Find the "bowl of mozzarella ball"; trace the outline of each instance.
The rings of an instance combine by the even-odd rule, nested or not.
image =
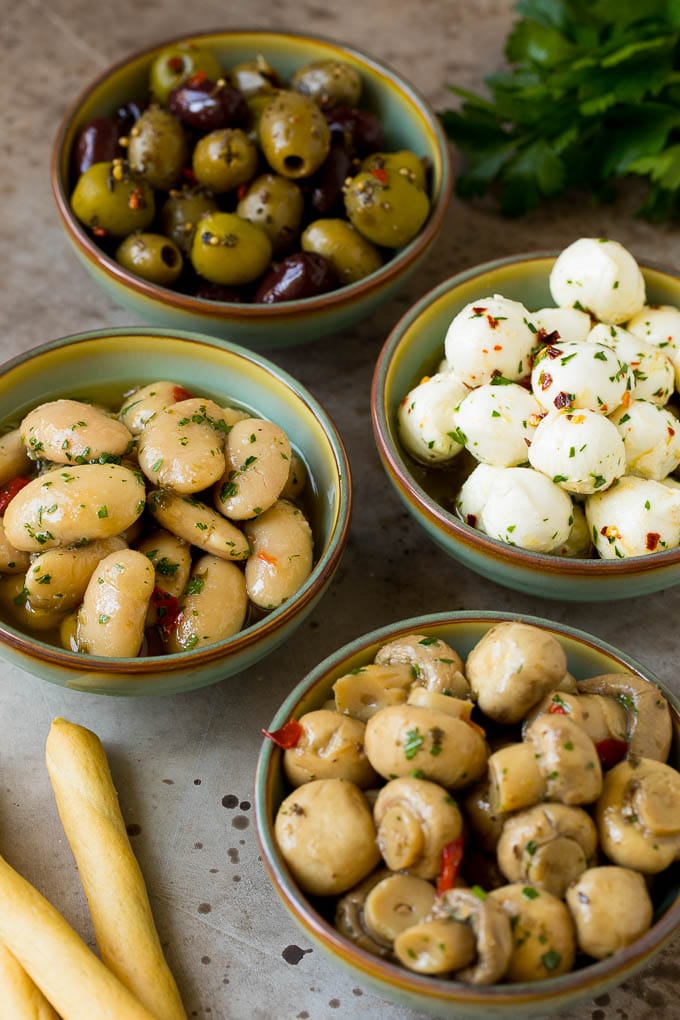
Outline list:
[[[510,257],[470,269],[440,284],[403,316],[380,353],[373,380],[372,413],[375,438],[385,471],[409,511],[439,546],[478,573],[506,586],[552,598],[603,600],[631,597],[665,588],[680,580],[680,441],[678,389],[680,382],[680,280],[670,271],[638,265],[632,254],[613,239],[580,238],[557,255],[531,254]]]
[[[629,657],[581,631],[514,613],[442,613],[398,622],[356,639],[315,667],[283,703],[267,731],[258,766],[255,808],[264,864],[280,898],[310,939],[380,996],[436,1016],[471,1018],[551,1016],[628,978],[670,939],[680,920],[677,864],[680,848],[677,697]]]

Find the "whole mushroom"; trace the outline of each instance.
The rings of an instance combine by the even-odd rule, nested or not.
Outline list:
[[[440,872],[443,848],[462,834],[462,816],[456,804],[443,787],[435,783],[411,777],[402,777],[390,781],[380,790],[374,806],[374,817],[377,833],[377,844],[384,860],[391,870],[408,869],[411,874],[427,879],[434,879]]]
[[[284,750],[283,765],[286,776],[291,784],[296,787],[315,779],[344,778],[356,783],[360,788],[366,788],[375,784],[377,777],[366,756],[363,743],[365,726],[361,721],[334,711],[321,709],[304,714],[298,721],[303,730],[300,738],[294,747]]]
[[[662,692],[654,684],[630,673],[603,674],[578,683],[579,694],[601,695],[615,700],[626,709],[627,725],[628,754],[665,762],[670,750],[672,738],[672,725],[669,705]]]
[[[402,931],[394,941],[394,952],[397,958],[406,968],[422,974],[445,974],[458,971],[474,963],[477,953],[475,936],[471,928],[465,923],[448,918],[435,919],[430,917]]]
[[[445,642],[435,637],[416,634],[409,634],[396,639],[380,648],[375,657],[375,662],[379,664],[389,664],[404,663],[412,666],[415,672],[414,683],[427,689],[460,698],[464,698],[470,694],[469,686],[465,678],[463,661],[456,651]]]
[[[574,925],[568,909],[560,899],[549,892],[519,883],[514,883],[492,891],[488,894],[491,899],[500,904],[511,920],[514,948],[505,977],[509,982],[535,981],[558,976],[570,971],[574,963],[575,947]]]
[[[651,926],[653,907],[644,879],[639,872],[626,868],[614,866],[588,868],[566,892],[566,901],[575,923],[579,950],[597,959],[603,959],[631,944]],[[615,904],[615,923],[612,923],[612,912]]]
[[[500,905],[488,896],[480,898],[474,890],[454,889],[446,892],[436,900],[432,913],[432,919],[452,919],[470,926],[475,937],[476,949],[476,960],[469,966],[457,972],[455,976],[460,981],[480,985],[493,984],[501,979],[506,972],[513,952],[513,939],[509,917]]]

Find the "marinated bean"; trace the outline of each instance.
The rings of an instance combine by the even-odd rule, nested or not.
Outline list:
[[[238,422],[248,419],[252,417],[250,413],[240,408],[232,407],[222,407],[221,410],[222,415],[225,421],[230,428]]]
[[[215,489],[215,506],[224,516],[237,520],[243,520],[257,516],[273,505],[287,481],[290,468],[291,447],[288,438],[282,429],[270,422],[260,419],[249,418],[235,424],[230,431],[225,448],[226,471]]]
[[[79,464],[92,461],[106,462],[130,452],[133,442],[133,436],[123,423],[106,411],[83,402],[69,399],[61,399],[41,404],[26,415],[21,423],[20,434],[30,457],[59,464]]]
[[[139,517],[145,506],[143,476],[117,464],[84,464],[51,470],[29,482],[11,501],[5,513],[4,522],[7,537],[14,546],[29,552],[36,552],[62,545],[80,544],[119,534]]]
[[[222,477],[225,469],[224,440],[229,428],[218,405],[212,401],[201,398],[190,398],[176,403],[157,412],[147,423],[140,437],[138,449],[139,464],[144,474],[155,484],[182,494],[195,493],[207,488]]]
[[[281,499],[293,500],[297,499],[305,487],[307,480],[307,471],[304,463],[300,457],[293,451],[291,454],[290,466],[288,478],[280,494]]]
[[[172,533],[204,551],[228,560],[245,560],[250,554],[250,547],[247,539],[242,531],[224,517],[203,503],[191,497],[177,495],[169,490],[160,489],[150,492],[147,501],[148,509],[160,525]]]
[[[196,76],[190,78],[170,93],[168,100],[169,111],[185,124],[197,130],[210,131],[227,127],[240,127],[246,124],[249,118],[248,108],[243,93],[236,89],[223,79],[213,81]]]
[[[235,564],[213,555],[204,555],[196,563],[187,586],[179,616],[167,639],[167,651],[172,652],[186,651],[223,640],[238,632],[243,626],[247,609],[246,587],[243,573]]]
[[[110,554],[99,563],[89,582],[77,617],[76,636],[79,651],[109,657],[134,657],[138,655],[144,636],[144,628],[148,605],[154,588],[154,570],[147,557],[135,550],[124,549]]]
[[[8,540],[5,534],[4,526],[2,518],[0,518],[0,574],[20,574],[25,573],[30,564],[30,557],[27,552],[16,549]]]
[[[76,608],[82,600],[92,574],[101,560],[110,554],[126,548],[127,542],[117,535],[110,538],[97,540],[81,548],[51,549],[37,555],[27,567],[24,583],[31,605],[41,611],[66,612]]]
[[[30,633],[42,633],[55,630],[60,627],[64,614],[37,609],[31,605],[24,584],[24,578],[20,575],[8,575],[0,578],[0,604],[7,616],[18,629],[26,630]]]
[[[12,479],[25,473],[32,467],[24,444],[21,438],[21,430],[17,428],[0,436],[0,485],[4,485]]]
[[[119,412],[120,419],[133,435],[139,435],[143,430],[146,424],[155,413],[179,401],[189,399],[192,395],[181,386],[173,382],[159,381],[139,388],[126,395],[126,399]]]
[[[245,523],[245,532],[253,547],[253,552],[246,562],[245,579],[248,595],[252,602],[264,609],[274,609],[288,599],[300,588],[311,572],[313,545],[311,529],[301,510],[287,500],[278,500],[272,507],[257,518]]]
[[[137,549],[146,556],[153,565],[155,573],[155,586],[170,595],[179,598],[189,579],[191,568],[190,546],[186,541],[163,529],[158,529],[141,541]]]
[[[314,252],[299,252],[286,257],[264,277],[254,297],[254,301],[269,304],[302,299],[324,293],[334,288],[337,283],[337,276],[329,261],[321,255]]]

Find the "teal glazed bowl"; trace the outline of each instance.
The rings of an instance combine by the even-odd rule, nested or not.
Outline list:
[[[283,773],[281,750],[267,739],[261,748],[256,775],[255,803],[258,838],[266,871],[283,905],[311,943],[323,950],[335,963],[372,992],[396,1004],[432,1015],[463,1020],[519,1020],[551,1016],[616,986],[647,965],[680,928],[680,878],[677,865],[667,873],[667,882],[656,898],[653,926],[630,946],[612,956],[558,977],[538,982],[475,986],[441,978],[420,975],[366,952],[340,934],[332,925],[332,910],[323,899],[310,900],[298,887],[279,851],[274,834],[274,821],[279,805],[290,790]],[[507,613],[461,612],[435,614],[394,623],[354,640],[329,656],[303,679],[282,704],[267,729],[273,732],[289,720],[319,708],[332,696],[332,685],[340,676],[371,662],[381,645],[412,633],[445,640],[465,659],[473,647],[496,622],[519,620],[547,630],[563,645],[569,669],[577,680],[604,673],[631,672],[655,683],[659,683],[649,671],[622,652],[581,631],[538,618]],[[660,684],[673,713],[675,739],[669,762],[680,768],[680,703],[664,683]]]
[[[134,317],[165,328],[198,331],[230,340],[256,350],[282,348],[315,340],[323,335],[346,331],[398,292],[409,275],[423,262],[442,227],[452,188],[452,169],[447,142],[436,116],[421,95],[398,73],[358,49],[321,37],[263,30],[234,30],[170,39],[117,63],[86,88],[64,117],[53,145],[51,173],[53,193],[65,233],[79,259],[105,293]],[[412,149],[431,162],[431,213],[422,231],[379,269],[358,282],[315,297],[271,305],[222,302],[197,298],[147,282],[129,272],[101,250],[71,212],[69,200],[71,191],[70,158],[79,130],[92,118],[111,115],[126,101],[147,96],[149,69],[155,57],[170,44],[186,41],[210,48],[226,68],[261,54],[285,78],[308,61],[334,58],[348,63],[360,72],[364,89],[364,105],[381,117],[389,150]]]
[[[225,404],[232,402],[281,426],[309,472],[309,497],[306,504],[314,540],[314,565],[310,576],[293,597],[266,616],[229,638],[190,652],[132,658],[109,658],[74,653],[27,635],[0,620],[0,658],[52,683],[81,691],[115,695],[157,695],[193,690],[246,670],[287,640],[317,603],[329,585],[346,546],[352,503],[350,470],[342,440],[328,414],[308,392],[288,374],[258,355],[228,343],[218,345],[202,335],[149,328],[123,328],[82,333],[45,343],[5,363],[0,370],[0,423],[16,423],[29,409],[42,402],[67,396],[90,396],[115,403],[129,388],[162,380],[175,381],[191,391]]]
[[[428,537],[447,554],[479,574],[506,587],[552,599],[580,601],[606,601],[636,597],[664,589],[680,582],[680,548],[633,558],[614,560],[566,558],[519,549],[485,535],[448,511],[425,490],[423,469],[405,453],[398,436],[396,414],[401,399],[425,375],[432,375],[443,355],[446,330],[452,319],[466,304],[487,295],[499,294],[521,302],[531,310],[553,305],[548,286],[549,275],[557,254],[531,253],[500,259],[471,268],[441,283],[417,302],[394,327],[378,356],[372,381],[371,410],[374,437],[385,472],[403,504]],[[649,303],[680,306],[680,277],[665,269],[642,266]]]

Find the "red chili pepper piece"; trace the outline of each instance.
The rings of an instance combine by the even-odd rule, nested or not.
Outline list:
[[[202,70],[198,70],[190,76],[187,80],[185,84],[193,87],[202,84],[206,80],[208,76],[206,72]]]
[[[548,710],[548,714],[556,714],[567,715],[569,714],[567,710],[563,705],[556,702],[551,702]]]
[[[482,736],[482,738],[486,739],[486,732],[484,728],[472,720],[470,719],[464,719],[463,721]]]
[[[95,236],[102,237],[107,236],[108,232],[105,228],[98,226],[92,226],[92,232]]]
[[[189,399],[191,399],[193,395],[187,390],[183,387],[179,385],[175,385],[173,389],[172,394],[173,400],[177,401],[177,402]]]
[[[614,738],[607,738],[596,743],[595,746],[603,768],[606,770],[611,768],[622,760],[626,755],[628,748],[628,744],[625,740]]]
[[[237,187],[236,195],[239,202],[247,195],[248,191],[248,187],[249,187],[247,183],[243,183]]]
[[[438,895],[442,895],[447,891],[454,888],[455,884],[463,857],[464,843],[463,837],[459,836],[442,848],[442,860],[441,871],[437,883],[436,891]]]
[[[284,749],[288,749],[296,747],[304,732],[303,728],[297,720],[291,719],[280,728],[275,731],[271,732],[262,729],[262,734],[273,741],[276,745]]]
[[[183,177],[187,182],[189,184],[193,186],[197,183],[197,179],[195,173],[191,167],[183,167],[181,172]]]
[[[150,600],[157,609],[158,615],[158,622],[161,629],[166,635],[170,635],[177,625],[178,618],[181,612],[181,607],[178,598],[164,591],[160,587],[155,587]]]
[[[384,184],[388,184],[388,171],[384,168],[379,167],[375,167],[370,170],[371,175],[375,177],[380,183]]]
[[[30,479],[23,476],[16,476],[8,481],[5,485],[0,488],[0,516],[4,514],[7,507],[16,494],[25,486],[29,483]]]

